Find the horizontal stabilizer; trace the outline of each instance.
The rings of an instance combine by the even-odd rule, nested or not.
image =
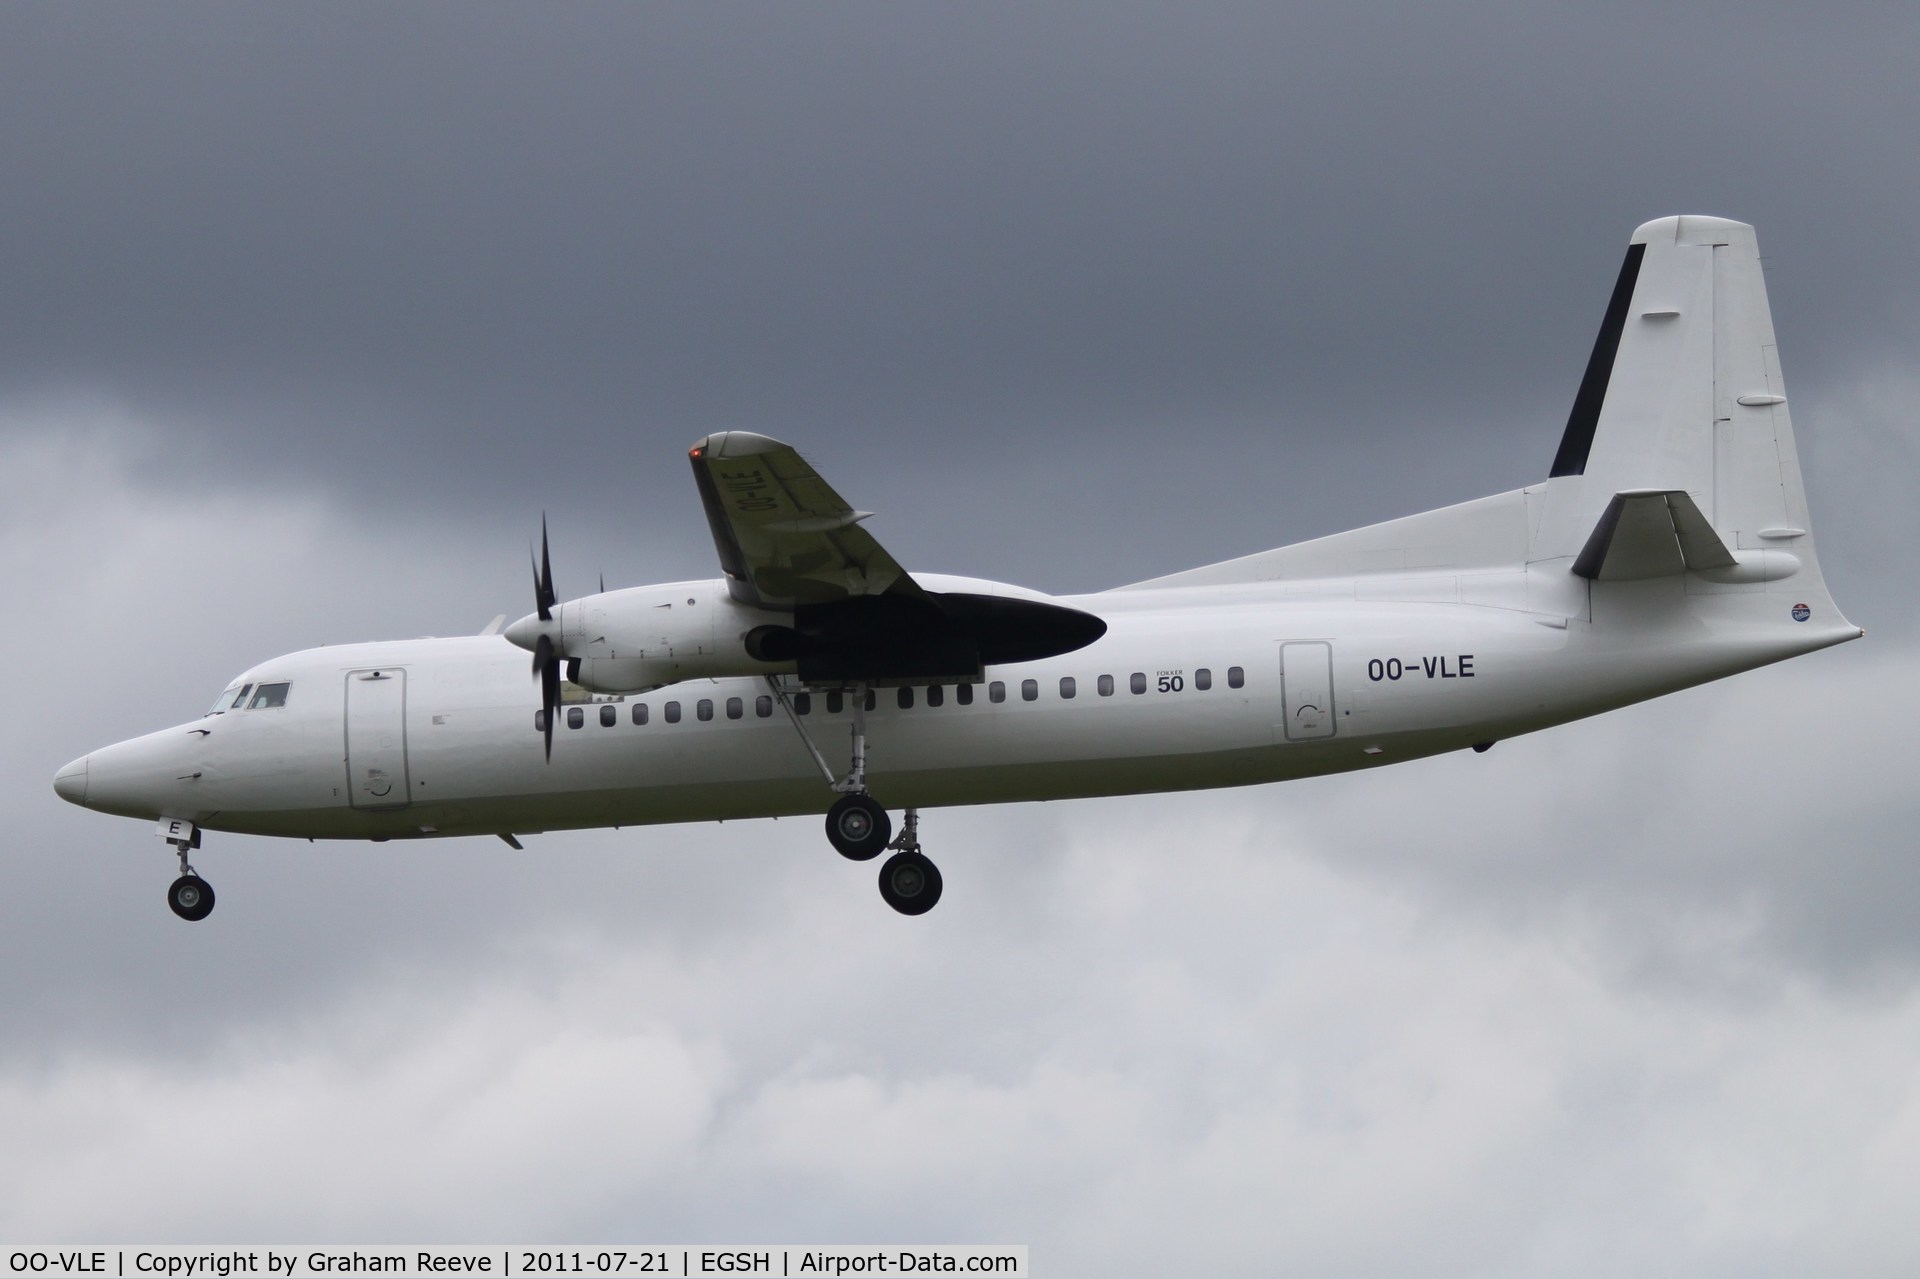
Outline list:
[[[1584,578],[1602,580],[1631,580],[1676,575],[1686,571],[1732,570],[1738,561],[1685,490],[1636,490],[1614,494],[1572,566],[1572,572]]]

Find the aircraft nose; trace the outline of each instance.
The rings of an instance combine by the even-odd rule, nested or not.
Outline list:
[[[53,788],[61,798],[78,805],[85,806],[88,786],[89,756],[83,756],[65,765],[56,775]]]

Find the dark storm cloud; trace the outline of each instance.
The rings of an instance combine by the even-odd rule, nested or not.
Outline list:
[[[0,8],[0,560],[11,595],[0,790],[12,848],[0,924],[0,1234],[232,1237],[820,1238],[1015,1237],[1070,1271],[1216,1273],[1911,1274],[1919,1177],[1911,863],[1913,438],[1913,174],[1886,139],[1911,117],[1911,11],[1694,10],[784,6],[264,7],[192,5]],[[1759,225],[1824,569],[1867,642],[1474,754],[1278,788],[928,814],[949,897],[926,921],[896,919],[806,821],[548,835],[518,854],[489,839],[346,847],[216,836],[196,859],[222,889],[221,914],[189,929],[163,908],[173,859],[148,829],[62,804],[48,781],[69,757],[194,715],[237,669],[311,643],[467,631],[528,605],[525,536],[552,512],[561,591],[717,571],[680,449],[709,429],[748,426],[796,441],[909,564],[1082,590],[1521,485],[1543,476],[1629,231],[1673,211],[1721,212]]]
[[[524,528],[542,505],[593,523],[595,549],[638,539],[689,552],[679,448],[710,429],[745,425],[796,440],[866,507],[897,515],[888,537],[911,559],[1065,588],[1102,585],[1528,482],[1543,472],[1626,233],[1642,218],[1688,209],[1755,220],[1773,261],[1792,378],[1835,375],[1845,363],[1817,316],[1839,307],[1878,318],[1889,347],[1911,340],[1911,266],[1883,248],[1914,211],[1910,177],[1875,151],[1916,24],[1904,13],[1839,26],[1796,16],[1495,11],[1032,6],[274,8],[190,5],[8,9],[0,117],[9,191],[5,270],[11,292],[0,374],[15,389],[106,389],[178,421],[182,465],[312,471],[359,500],[406,498]],[[1164,529],[1156,511],[1250,469],[1273,478],[1267,500],[1230,502],[1204,530]],[[996,509],[1058,510],[1057,557],[990,532]],[[1114,563],[1103,548],[1132,543],[1146,563]]]

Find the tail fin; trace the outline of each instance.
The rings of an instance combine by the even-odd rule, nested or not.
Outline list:
[[[1713,217],[1683,216],[1650,221],[1635,231],[1556,456],[1534,531],[1533,560],[1580,557],[1620,494],[1655,491],[1684,494],[1737,560],[1760,559],[1762,551],[1785,550],[1811,569],[1813,542],[1755,233],[1750,225]]]

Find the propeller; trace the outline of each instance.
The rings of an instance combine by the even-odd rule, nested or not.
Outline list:
[[[542,719],[546,758],[550,764],[555,724],[560,694],[561,660],[556,654],[552,637],[543,630],[538,636],[533,650],[532,675],[540,680],[543,712]],[[541,622],[553,621],[553,607],[557,600],[553,584],[546,517],[543,513],[540,557],[534,575],[537,616]]]
[[[558,601],[553,584],[549,552],[547,521],[543,512],[541,551],[539,563],[536,567],[534,580],[538,618],[542,621],[552,621],[552,606]]]

